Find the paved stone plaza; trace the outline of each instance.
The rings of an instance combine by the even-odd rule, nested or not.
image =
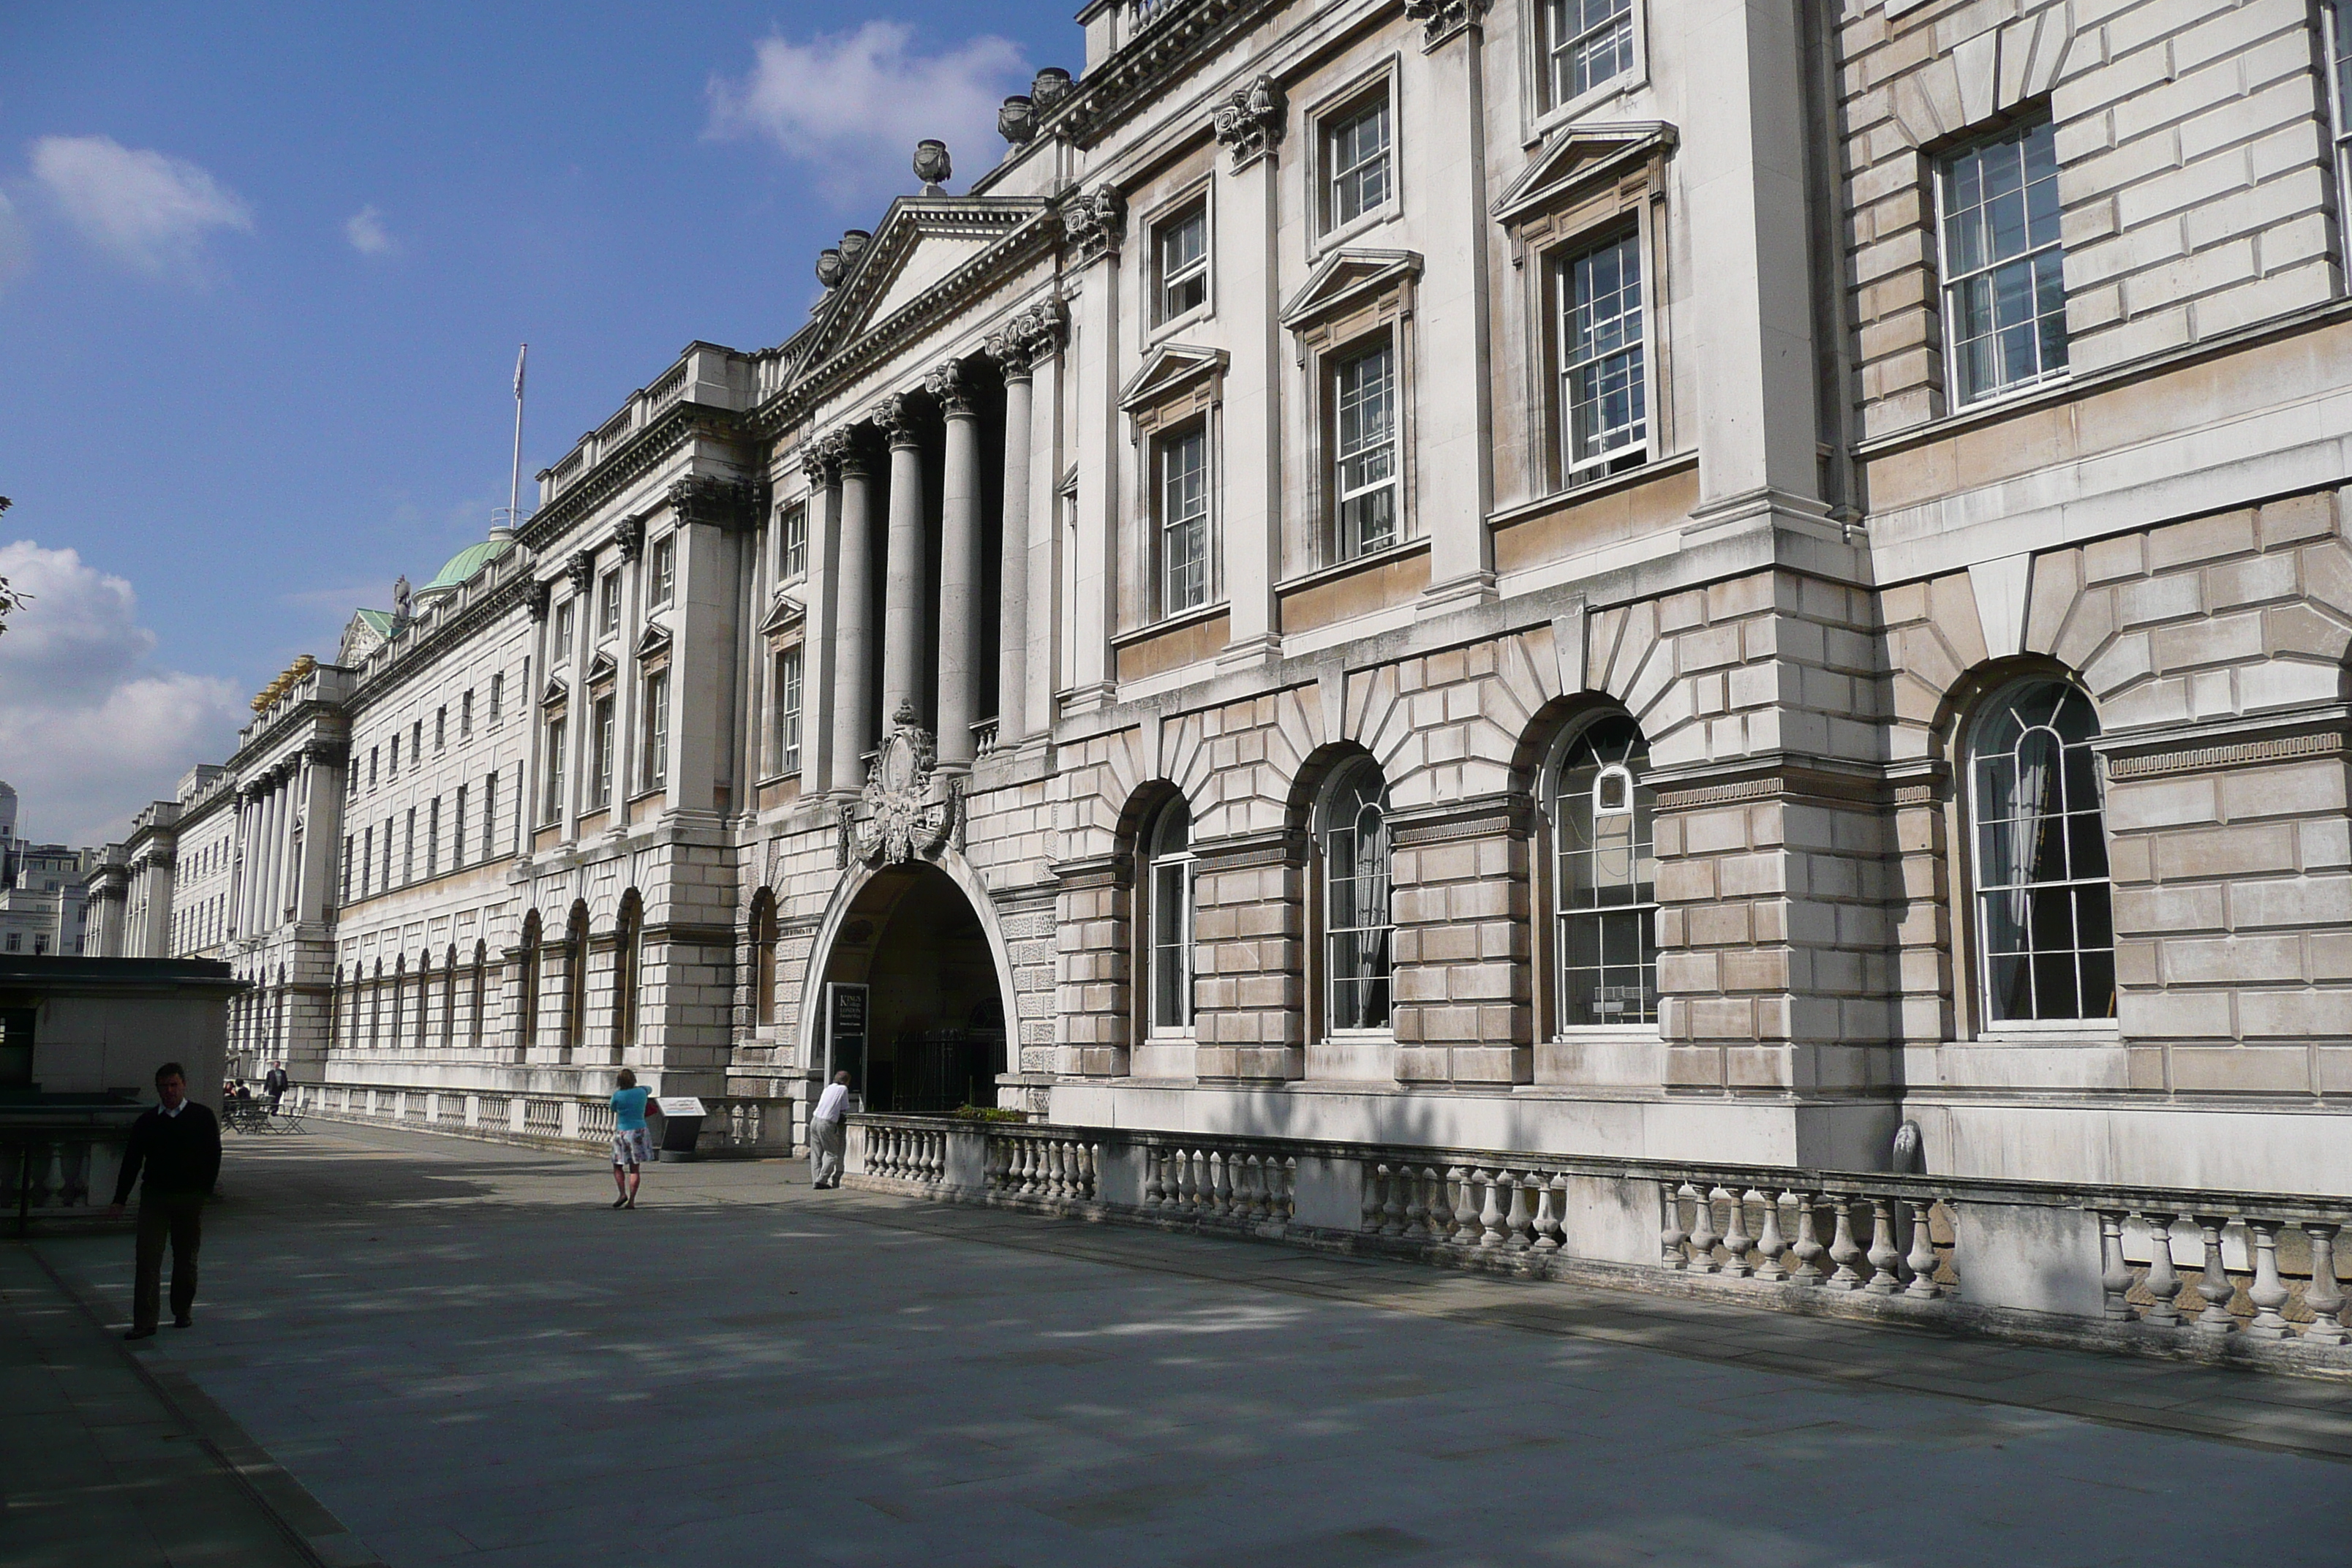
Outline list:
[[[1328,1258],[1280,1248],[809,1191],[798,1163],[656,1166],[639,1213],[611,1213],[604,1173],[586,1159],[385,1131],[336,1129],[236,1146],[211,1225],[198,1325],[125,1361],[74,1296],[116,1313],[128,1288],[128,1238],[55,1239],[7,1255],[7,1368],[44,1417],[9,1438],[10,1563],[289,1563],[288,1531],[331,1561],[408,1564],[833,1563],[1735,1564],[2209,1563],[2220,1542],[2274,1563],[2341,1563],[2352,1481],[2352,1392],[2315,1384]],[[70,1501],[107,1525],[104,1542],[56,1529],[82,1464],[93,1467]]]

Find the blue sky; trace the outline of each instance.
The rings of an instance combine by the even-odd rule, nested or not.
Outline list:
[[[421,580],[484,530],[506,498],[515,345],[532,345],[523,485],[697,337],[748,349],[777,342],[806,317],[816,251],[915,185],[907,163],[919,136],[945,136],[965,183],[1001,154],[992,106],[1043,64],[1080,65],[1073,5],[880,0],[873,9],[674,3],[629,10],[557,5],[0,5],[0,573],[37,596],[0,637],[0,773],[22,793],[28,832],[94,842],[194,763],[224,754],[247,697],[302,651],[328,657],[352,606],[386,604],[396,574]]]

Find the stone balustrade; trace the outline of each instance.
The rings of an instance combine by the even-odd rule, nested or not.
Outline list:
[[[1268,1138],[1191,1136],[1137,1130],[966,1123],[927,1118],[854,1117],[851,1180],[882,1191],[917,1185],[928,1196],[1178,1228],[1244,1231],[1310,1247],[1817,1313],[1895,1319],[2023,1339],[2352,1376],[2352,1333],[2335,1255],[2352,1200],[2020,1183],[1911,1174],[1690,1163],[1455,1149],[1390,1149]]]
[[[298,1086],[292,1092],[293,1102],[307,1114],[325,1120],[398,1125],[469,1137],[603,1152],[609,1147],[615,1122],[608,1095],[503,1094],[454,1089]],[[792,1154],[793,1108],[789,1100],[703,1096],[707,1112],[696,1151],[698,1157],[755,1157]]]

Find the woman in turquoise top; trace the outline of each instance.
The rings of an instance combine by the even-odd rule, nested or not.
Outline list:
[[[614,1116],[612,1163],[618,1194],[613,1208],[635,1208],[642,1164],[653,1159],[646,1120],[650,1090],[637,1086],[634,1072],[625,1068],[618,1074],[611,1102]]]

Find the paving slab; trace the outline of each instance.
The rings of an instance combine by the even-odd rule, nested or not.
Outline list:
[[[703,1563],[1140,1564],[1852,1564],[1936,1561],[2143,1565],[2210,1562],[2206,1521],[2276,1564],[2339,1564],[2352,1484],[2352,1392],[2292,1380],[1292,1251],[1273,1245],[1050,1220],[853,1191],[812,1193],[797,1163],[655,1166],[639,1211],[615,1213],[595,1161],[379,1129],[333,1129],[232,1152],[227,1199],[209,1224],[199,1329],[159,1344],[156,1365],[230,1419],[388,1564],[569,1564],[612,1555]],[[37,1245],[79,1289],[114,1301],[129,1284],[125,1248],[60,1239]]]

